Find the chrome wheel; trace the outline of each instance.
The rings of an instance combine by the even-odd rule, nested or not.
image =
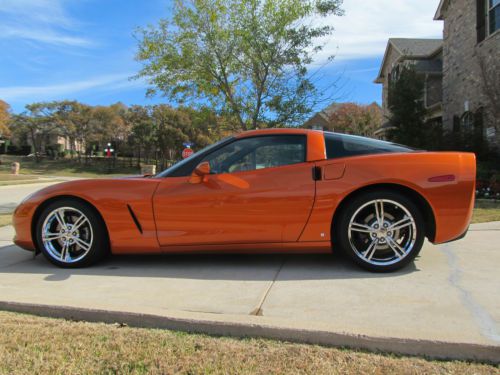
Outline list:
[[[88,218],[80,210],[70,207],[59,207],[49,213],[43,223],[42,228],[42,240],[43,246],[49,256],[60,262],[68,264],[78,262],[86,256],[92,247],[93,241],[93,233],[92,226]]]
[[[407,256],[414,248],[417,237],[417,226],[414,218],[408,209],[401,204],[395,201],[387,199],[376,199],[368,202],[359,207],[352,216],[349,222],[348,229],[348,237],[350,246],[356,255],[363,261],[373,265],[384,266],[391,265],[399,262]]]

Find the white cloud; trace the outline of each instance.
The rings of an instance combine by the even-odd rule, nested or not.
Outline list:
[[[79,47],[92,45],[93,42],[83,37],[75,36],[75,30],[80,26],[78,22],[68,15],[64,7],[66,0],[0,0],[0,38],[9,39],[20,39],[29,40],[41,43],[64,46],[74,46]]]
[[[130,81],[129,78],[133,73],[125,74],[113,74],[96,77],[85,80],[75,81],[58,84],[39,86],[22,86],[0,87],[0,97],[4,100],[13,102],[26,101],[30,102],[43,101],[65,98],[74,94],[90,90],[94,92],[99,91],[111,91],[129,88],[145,86],[144,82],[138,81]]]
[[[5,38],[17,38],[35,41],[49,44],[58,45],[81,46],[83,47],[92,45],[93,43],[84,38],[68,36],[49,30],[45,30],[42,32],[39,30],[33,30],[22,28],[18,28],[6,26],[0,26],[0,37]]]
[[[318,20],[318,23],[331,25],[335,27],[334,35],[328,40],[324,40],[325,46],[321,54],[316,57],[320,61],[331,55],[335,55],[337,59],[357,59],[382,56],[389,38],[393,37],[416,38],[442,38],[442,22],[432,20],[440,0],[344,0],[343,8],[346,12],[343,17],[330,16],[326,19]]]

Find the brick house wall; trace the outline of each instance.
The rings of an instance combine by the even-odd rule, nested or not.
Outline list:
[[[491,145],[500,146],[500,36],[499,29],[478,44],[477,25],[477,2],[473,0],[455,0],[447,2],[440,10],[442,14],[436,14],[436,19],[444,19],[443,44],[443,125],[448,131],[462,124],[467,113],[475,114],[482,109],[482,121],[483,133]]]
[[[442,77],[439,75],[427,75],[426,80],[425,103],[426,107],[431,107],[442,103]]]
[[[390,115],[388,95],[391,81],[397,76],[399,70],[404,66],[413,66],[419,74],[423,77],[425,86],[422,99],[426,107],[427,111],[426,121],[441,123],[442,111],[442,40],[436,39],[391,38],[388,42],[379,73],[374,83],[382,84],[382,107],[384,120],[384,124],[375,134],[384,139],[387,130],[391,128],[388,122]]]
[[[388,99],[390,78],[390,74],[393,67],[395,66],[402,55],[394,48],[390,47],[386,57],[386,63],[382,69],[383,82],[382,95],[382,103],[383,117],[386,119],[390,117],[390,111],[388,108]]]

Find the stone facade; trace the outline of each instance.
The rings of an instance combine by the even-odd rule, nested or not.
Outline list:
[[[404,65],[413,65],[417,72],[423,76],[425,80],[425,85],[423,99],[428,112],[426,121],[441,121],[442,113],[442,41],[435,39],[417,39],[391,38],[388,42],[383,61],[377,78],[374,83],[382,84],[382,103],[383,115],[387,122],[390,117],[389,103],[388,96],[390,83],[397,77],[399,69]],[[379,138],[385,138],[385,132],[390,128],[386,122],[376,133]]]
[[[378,83],[382,83],[383,87],[382,90],[382,104],[383,114],[384,118],[389,118],[390,112],[388,108],[388,103],[389,85],[391,74],[390,76],[391,71],[401,57],[403,55],[390,45],[388,45],[384,63],[382,66],[381,73],[379,74],[380,78],[380,81],[375,81]]]
[[[474,120],[473,126],[481,126],[481,130],[491,146],[500,147],[500,30],[487,34],[484,40],[478,42],[478,2],[471,0],[444,0],[440,5],[435,19],[444,21],[443,42],[443,125],[445,129],[451,130],[470,125],[465,123],[472,117]]]

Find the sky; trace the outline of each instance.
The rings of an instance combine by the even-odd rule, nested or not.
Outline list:
[[[166,103],[167,99],[160,96],[146,98],[147,83],[143,81],[129,79],[140,70],[141,64],[134,59],[138,43],[133,35],[134,29],[157,23],[160,18],[168,18],[172,12],[172,0],[0,0],[0,98],[10,104],[15,113],[22,112],[26,104],[39,101],[73,99],[92,105],[106,105],[120,101],[128,105]],[[366,103],[381,102],[381,86],[373,83],[377,75],[389,37],[430,38],[440,38],[442,34],[442,22],[432,20],[440,0],[343,0],[344,17],[332,16],[315,22],[333,25],[335,30],[332,36],[320,41],[324,48],[310,68],[313,72],[321,67],[321,85],[338,85],[336,97],[339,101]],[[335,55],[334,60],[324,67],[324,62],[329,55]]]

